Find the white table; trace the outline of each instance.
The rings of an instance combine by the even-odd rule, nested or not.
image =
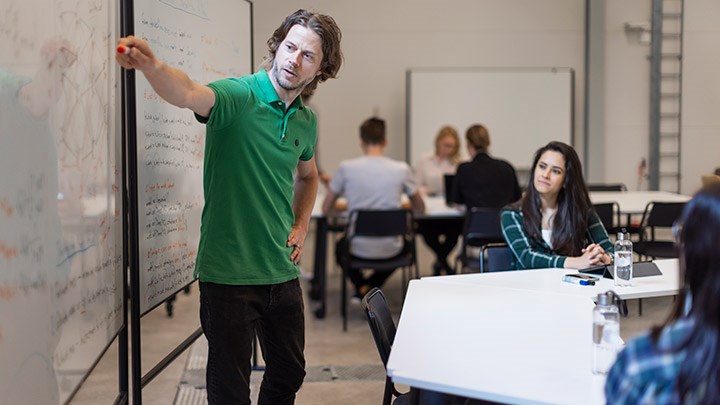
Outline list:
[[[423,198],[426,210],[425,215],[427,217],[463,217],[465,214],[464,210],[457,207],[451,207],[446,204],[445,196],[426,196]]]
[[[600,277],[595,286],[584,286],[562,282],[561,277],[566,274],[579,272],[572,269],[536,269],[501,272],[468,274],[431,277],[425,277],[421,280],[433,283],[448,283],[500,287],[517,290],[545,292],[582,297],[589,299],[596,299],[597,295],[613,289],[622,299],[633,299],[675,295],[679,292],[679,276],[677,259],[654,260],[654,262],[663,274],[659,276],[639,277],[633,279],[633,285],[629,287],[614,287],[613,280]]]
[[[678,259],[655,260],[663,275],[635,278],[631,287],[615,287],[610,279],[601,278],[595,286],[583,286],[562,282],[562,275],[577,272],[571,269],[542,269],[430,277],[412,281],[405,300],[387,370],[393,382],[419,388],[486,400],[524,404],[588,404],[604,402],[604,378],[591,373],[592,339],[592,311],[597,294],[612,289],[623,299],[630,299],[674,295],[679,291]]]
[[[650,202],[686,202],[690,200],[690,196],[661,191],[631,191],[611,192],[600,191],[588,193],[593,204],[615,202],[619,204],[621,214],[629,215],[642,214],[646,206]]]
[[[411,281],[387,368],[388,374],[395,383],[473,398],[521,404],[584,404],[603,403],[604,377],[592,375],[592,318],[593,302],[586,297],[472,284],[432,282],[424,279]]]
[[[464,216],[464,211],[456,207],[449,207],[446,203],[445,198],[441,196],[425,196],[423,199],[426,210],[424,215],[419,217],[460,217]],[[322,205],[326,195],[321,191],[317,196],[312,211],[312,218],[323,217],[322,209]],[[409,204],[409,200],[407,196],[403,195],[400,202],[404,204]],[[347,205],[347,200],[343,197],[339,197],[338,202],[342,205]]]

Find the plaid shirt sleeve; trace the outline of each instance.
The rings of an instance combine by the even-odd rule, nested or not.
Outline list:
[[[538,268],[562,268],[564,264],[566,257],[552,254],[547,248],[536,244],[531,241],[525,231],[523,225],[523,215],[519,210],[509,209],[504,209],[501,214],[502,230],[504,238],[516,257],[519,268],[527,269]]]
[[[597,214],[593,212],[589,220],[588,225],[587,235],[588,239],[591,243],[595,243],[600,245],[606,253],[612,255],[614,251],[613,245],[610,241],[607,232]]]
[[[687,351],[676,349],[693,331],[693,321],[688,319],[682,319],[663,330],[658,342],[654,342],[649,334],[643,335],[629,342],[626,347],[618,356],[616,361],[610,370],[605,385],[606,404],[664,404],[695,403],[700,402],[698,396],[704,391],[703,386],[691,391],[686,397],[681,400],[677,385],[680,369],[687,356]]]

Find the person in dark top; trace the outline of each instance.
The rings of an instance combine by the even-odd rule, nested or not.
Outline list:
[[[473,207],[479,207],[500,208],[521,198],[521,191],[514,168],[508,162],[491,157],[488,153],[490,142],[488,131],[483,125],[475,124],[468,128],[466,132],[466,146],[472,161],[460,164],[457,170],[451,196],[453,202],[464,205],[469,209]]]

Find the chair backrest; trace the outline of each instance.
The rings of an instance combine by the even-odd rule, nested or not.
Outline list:
[[[505,271],[510,270],[515,270],[516,266],[514,254],[508,245],[503,243],[495,243],[484,245],[481,249],[481,257],[483,257],[486,264],[481,261],[481,272]]]
[[[646,220],[645,225],[655,227],[672,227],[674,222],[681,216],[685,203],[674,202],[670,203],[666,202],[653,202],[649,213]]]
[[[490,242],[503,242],[500,214],[500,209],[492,208],[486,208],[472,207],[466,214],[463,232],[463,247],[468,246],[481,246]]]
[[[679,202],[650,202],[647,205],[643,214],[642,226],[643,230],[650,229],[651,235],[651,239],[655,240],[654,228],[671,228],[676,220],[680,218],[685,205],[685,203]],[[641,239],[645,232],[641,232]]]
[[[365,310],[370,328],[378,351],[384,365],[386,366],[388,361],[396,332],[396,328],[388,305],[384,295],[379,288],[374,288],[364,296],[362,300],[362,305]]]
[[[626,185],[622,183],[596,183],[594,184],[588,184],[588,190],[591,191],[627,191]]]
[[[373,210],[359,209],[350,213],[348,231],[348,237],[361,236],[369,237],[400,236],[413,235],[413,216],[411,211],[405,209]]]
[[[620,223],[620,213],[619,204],[616,202],[609,202],[607,203],[601,203],[593,204],[594,209],[601,221],[604,227],[608,230],[613,229],[616,225]]]

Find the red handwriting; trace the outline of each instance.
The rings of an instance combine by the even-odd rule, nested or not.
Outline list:
[[[13,206],[6,200],[4,199],[0,199],[0,211],[5,213],[5,215],[9,218],[13,216],[14,210]]]
[[[18,256],[18,251],[17,247],[9,246],[3,242],[1,240],[0,242],[0,255],[2,255],[8,261]]]
[[[145,187],[145,192],[147,193],[163,189],[170,189],[175,187],[175,185],[173,181],[169,180],[162,183],[160,183],[150,184]]]
[[[147,255],[148,259],[154,256],[165,253],[169,251],[187,248],[188,244],[184,242],[175,241],[169,245],[160,247],[153,249],[148,250]]]
[[[10,285],[0,284],[0,300],[9,300],[15,297],[15,296],[17,292],[17,288],[14,286]]]

